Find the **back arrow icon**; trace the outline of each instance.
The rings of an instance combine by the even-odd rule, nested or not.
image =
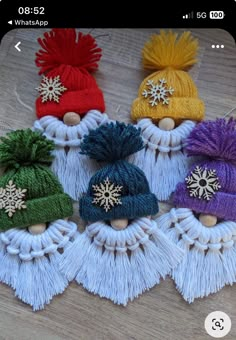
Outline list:
[[[21,44],[20,40],[15,46],[16,49],[20,52],[21,52],[21,48],[20,50],[19,45]]]

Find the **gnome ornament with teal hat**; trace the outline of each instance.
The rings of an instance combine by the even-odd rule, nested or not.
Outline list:
[[[62,293],[68,284],[68,280],[59,270],[59,265],[61,258],[61,253],[73,239],[77,229],[76,224],[66,219],[73,214],[72,200],[68,195],[64,193],[61,185],[49,167],[53,158],[51,154],[54,147],[53,142],[48,140],[39,133],[28,130],[18,130],[10,133],[5,137],[0,137],[0,165],[5,169],[0,181],[0,281],[12,287],[17,297],[27,304],[31,305],[34,311],[44,308],[45,304],[49,303],[53,296]]]
[[[116,304],[125,305],[144,292],[160,282],[180,261],[182,257],[182,251],[164,236],[151,216],[158,212],[158,203],[155,195],[151,192],[146,178],[142,170],[126,161],[125,158],[143,147],[140,131],[131,125],[117,122],[103,125],[96,130],[92,131],[85,137],[81,146],[82,153],[100,162],[109,163],[93,175],[89,183],[87,193],[79,200],[81,218],[87,222],[86,230],[77,237],[64,253],[61,268],[62,273],[70,280],[74,279],[88,291],[111,300]]]
[[[236,282],[236,121],[232,118],[227,121],[226,119],[219,119],[215,121],[206,121],[199,124],[191,133],[187,141],[186,151],[189,156],[201,156],[200,160],[192,165],[184,182],[178,184],[174,197],[175,208],[157,219],[158,224],[167,237],[184,250],[185,254],[182,261],[171,273],[178,289],[185,300],[191,303],[194,299],[207,296],[220,290],[226,285],[231,285]]]
[[[78,200],[82,193],[86,191],[89,180],[94,172],[98,169],[97,164],[88,158],[80,154],[80,145],[84,135],[88,134],[90,130],[95,129],[108,120],[108,116],[104,113],[105,109],[103,94],[91,73],[97,70],[102,50],[98,48],[95,39],[89,34],[77,33],[75,29],[55,29],[45,33],[43,39],[39,38],[38,41],[41,48],[36,54],[36,65],[40,69],[39,74],[43,76],[41,83],[37,88],[39,95],[36,101],[36,112],[38,119],[34,124],[34,129],[43,133],[47,139],[51,140],[55,143],[54,158],[52,165],[52,170],[58,177],[64,189],[74,200]]]
[[[145,78],[141,84],[139,89],[138,96],[133,102],[131,109],[131,117],[133,121],[137,123],[137,127],[141,129],[141,133],[145,146],[141,151],[136,153],[130,160],[144,171],[149,183],[151,189],[157,196],[158,200],[168,200],[179,182],[183,180],[191,163],[191,159],[187,158],[183,147],[186,139],[196,124],[204,118],[204,104],[199,97],[197,88],[193,80],[188,72],[189,68],[197,62],[196,56],[198,49],[198,40],[192,36],[190,32],[184,32],[180,35],[174,32],[161,30],[160,34],[154,34],[144,46],[142,53],[144,68],[151,70],[152,73]]]

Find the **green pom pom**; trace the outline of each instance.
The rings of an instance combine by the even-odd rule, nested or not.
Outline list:
[[[54,148],[54,143],[46,139],[41,133],[32,131],[30,128],[25,130],[17,130],[13,132],[8,133],[6,137],[1,137],[0,140],[1,141],[0,148],[0,162],[1,166],[11,167],[18,168],[22,166],[37,164],[50,165],[53,159],[51,152]]]
[[[91,158],[100,161],[113,162],[118,160],[123,159],[132,154],[140,150],[144,147],[142,139],[140,133],[140,129],[135,128],[133,125],[118,122],[114,123],[109,123],[101,126],[95,130],[90,131],[88,135],[84,137],[83,141],[81,144],[81,154],[87,155]]]

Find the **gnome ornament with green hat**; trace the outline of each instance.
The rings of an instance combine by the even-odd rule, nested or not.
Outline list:
[[[102,55],[102,50],[98,47],[95,39],[89,34],[85,34],[78,32],[74,29],[54,29],[45,33],[43,38],[39,38],[38,41],[41,48],[36,54],[35,64],[39,69],[39,74],[43,76],[41,83],[37,88],[39,95],[36,101],[36,112],[38,119],[34,124],[34,129],[43,133],[47,139],[51,140],[55,143],[54,158],[52,165],[52,169],[59,179],[64,189],[74,200],[78,200],[82,193],[86,191],[89,180],[98,168],[96,163],[91,161],[88,157],[80,154],[80,144],[84,135],[88,134],[90,130],[95,129],[103,123],[108,121],[108,116],[104,113],[105,107],[103,94],[101,90],[98,86],[95,79],[91,73],[98,69],[98,63]]]
[[[125,158],[143,147],[140,131],[131,125],[117,122],[104,125],[95,130],[90,132],[81,145],[82,153],[100,162],[107,162],[108,164],[98,171],[90,180],[87,192],[80,200],[80,217],[87,222],[86,230],[68,247],[63,255],[61,270],[69,280],[75,280],[90,292],[111,300],[115,303],[125,305],[136,297],[160,282],[170,271],[174,267],[179,263],[182,257],[182,252],[159,230],[155,221],[151,219],[151,215],[155,215],[158,211],[158,205],[156,197],[150,190],[147,180],[142,170],[126,161]]]
[[[28,129],[13,131],[0,139],[0,165],[5,169],[0,181],[0,281],[12,287],[15,291],[15,295],[24,302],[32,306],[33,310],[43,309],[45,304],[49,303],[53,296],[63,292],[68,283],[66,277],[58,271],[61,258],[61,253],[68,244],[72,241],[77,229],[76,224],[66,219],[73,214],[71,198],[63,192],[62,186],[49,168],[52,161],[51,153],[54,147],[53,142],[48,140],[39,133]]]
[[[236,184],[236,120],[232,118],[228,120],[224,119],[202,122],[194,128],[187,140],[186,151],[189,156],[200,156],[201,160],[194,163],[190,169],[184,182],[178,184],[174,196],[174,202],[177,208],[172,208],[169,213],[164,214],[157,219],[158,224],[167,237],[184,250],[185,255],[181,263],[171,273],[177,287],[184,299],[190,303],[196,298],[205,297],[220,290],[227,284],[231,285],[236,282]]]

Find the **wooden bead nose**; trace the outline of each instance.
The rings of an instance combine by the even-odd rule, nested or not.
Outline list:
[[[158,127],[162,130],[169,131],[174,129],[175,125],[175,121],[171,118],[166,117],[166,118],[161,119],[158,124]]]
[[[29,227],[28,226],[28,231],[33,235],[37,235],[43,233],[45,231],[46,227],[46,223],[42,223],[40,224],[36,224]]]
[[[204,213],[200,214],[199,219],[199,220],[204,226],[208,227],[212,227],[216,225],[217,221],[217,217],[213,215],[207,214],[202,214]]]
[[[80,115],[74,112],[68,112],[64,115],[63,120],[63,121],[66,125],[71,126],[77,125],[79,124],[81,120]]]
[[[124,219],[126,218],[122,219],[115,219],[110,221],[112,222],[110,222],[113,229],[120,230],[125,229],[127,227],[128,223],[128,219]]]

